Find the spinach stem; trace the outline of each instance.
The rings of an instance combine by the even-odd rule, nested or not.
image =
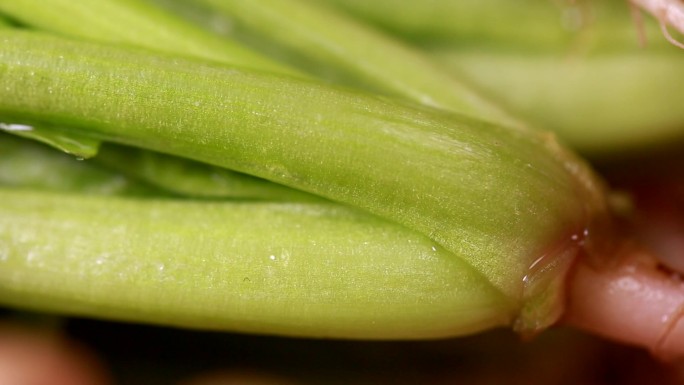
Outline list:
[[[100,44],[77,42],[36,33],[9,31],[0,33],[4,48],[0,54],[0,117],[55,122],[97,139],[128,144],[181,156],[240,171],[331,199],[366,211],[419,232],[481,271],[508,299],[522,307],[544,297],[548,306],[555,307],[562,294],[552,287],[562,278],[551,269],[540,270],[541,275],[534,286],[525,288],[529,268],[542,255],[586,228],[603,206],[601,189],[586,166],[544,133],[513,129],[435,110],[414,107],[363,93],[337,89],[310,81],[160,55],[153,55]],[[527,323],[536,327],[552,322],[554,311],[540,311]],[[44,92],[49,87],[60,92]]]
[[[418,103],[493,121],[522,124],[503,110],[480,95],[461,79],[446,71],[418,50],[321,4],[304,0],[275,0],[253,1],[227,0],[192,0],[209,7],[215,13],[222,15],[239,25],[237,29],[249,34],[256,35],[275,44],[281,49],[289,49],[297,54],[311,59],[325,68],[338,70],[360,83],[378,92],[403,97]]]
[[[193,25],[170,13],[142,1],[134,0],[24,0],[20,1],[8,0],[0,0],[0,11],[31,27],[64,35],[89,40],[118,43],[143,47],[154,50],[217,61],[252,68],[297,75],[296,71],[273,61],[228,38],[217,36]]]
[[[426,237],[389,222],[334,204],[304,204],[176,201],[167,199],[138,199],[0,189],[0,302],[14,307],[78,315],[197,328],[314,337],[389,339],[435,338],[467,334],[510,323],[515,311],[510,302],[473,268]]]

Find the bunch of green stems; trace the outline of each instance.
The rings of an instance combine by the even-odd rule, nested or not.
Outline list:
[[[563,312],[565,278],[575,258],[607,214],[604,187],[584,162],[543,129],[552,129],[573,148],[592,157],[622,152],[647,142],[658,143],[677,137],[684,123],[682,100],[681,54],[659,43],[637,52],[626,10],[617,5],[588,7],[590,16],[543,2],[526,1],[508,23],[490,20],[478,1],[420,1],[407,8],[399,0],[367,3],[350,1],[236,0],[153,1],[131,0],[0,0],[0,12],[9,21],[0,25],[0,127],[9,133],[0,138],[0,303],[16,307],[151,323],[300,336],[356,338],[429,338],[468,334],[498,326],[511,326],[523,333],[535,332],[556,322]],[[446,13],[435,23],[423,23],[427,8],[441,5],[465,21],[450,29]],[[42,141],[71,155],[31,142]],[[493,0],[488,7],[511,7]],[[615,107],[597,103],[610,97]]]

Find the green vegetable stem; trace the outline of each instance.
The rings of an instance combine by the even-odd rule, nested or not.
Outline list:
[[[397,225],[333,204],[217,203],[147,199],[141,200],[49,194],[37,192],[1,190],[0,240],[3,245],[0,262],[0,301],[7,305],[38,310],[189,327],[304,336],[359,338],[424,338],[466,334],[510,323],[512,311],[510,302],[477,271],[424,236]]]
[[[292,55],[309,61],[308,69],[322,76],[333,71],[343,81],[381,93],[405,98],[421,104],[453,111],[484,119],[512,124],[523,124],[481,95],[466,82],[423,54],[418,50],[373,28],[317,2],[284,0],[247,1],[219,0],[192,0],[197,4],[207,7],[215,14],[221,15],[234,24],[235,36],[266,50],[271,49],[281,52],[281,57]]]
[[[190,19],[225,36],[243,41],[307,71],[326,77],[335,72],[339,81],[421,101],[417,94],[405,91],[421,89],[442,107],[464,112],[478,111],[488,119],[523,119],[535,126],[554,131],[572,148],[593,159],[620,156],[648,145],[655,146],[681,138],[682,117],[680,83],[681,53],[665,41],[655,21],[647,18],[643,24],[635,24],[626,2],[576,2],[526,1],[514,4],[498,0],[472,1],[434,0],[408,3],[394,0],[368,2],[352,0],[329,0],[321,2],[236,2],[217,0],[149,0],[184,14]],[[477,107],[470,111],[468,99],[486,100],[483,96],[517,117],[512,118]],[[450,103],[444,95],[465,92]],[[646,47],[640,47],[640,35],[647,36]],[[358,19],[364,19],[383,31],[375,30]],[[392,87],[391,83],[402,84],[404,91]],[[432,81],[419,81],[420,76],[432,77]],[[439,84],[428,91],[427,84]],[[303,57],[314,63],[301,63]],[[449,90],[437,90],[445,85]]]
[[[617,157],[649,147],[655,148],[681,139],[684,125],[684,94],[681,90],[684,83],[684,73],[680,69],[684,63],[684,57],[677,49],[659,50],[649,47],[639,50],[629,50],[569,56],[562,54],[533,54],[522,56],[513,53],[447,49],[433,53],[460,74],[463,74],[477,84],[489,95],[493,95],[511,110],[554,132],[574,149],[591,158]]]
[[[423,47],[451,47],[455,45],[464,48],[525,53],[555,52],[572,50],[587,51],[609,51],[615,49],[637,49],[639,44],[636,27],[630,14],[629,3],[620,1],[547,1],[525,0],[514,2],[503,0],[432,0],[409,2],[394,0],[365,1],[361,0],[321,0],[327,3]],[[643,32],[648,35],[659,36],[659,27],[653,23],[645,23]],[[649,45],[661,48],[667,47],[667,43],[660,39],[650,39]]]
[[[656,147],[682,138],[681,128],[684,124],[684,110],[680,107],[684,101],[681,50],[667,43],[654,19],[645,18],[643,23],[636,23],[631,16],[628,2],[575,2],[486,0],[482,1],[434,0],[407,3],[399,0],[362,1],[356,0],[326,0],[331,4],[420,46],[451,69],[454,74],[502,105],[507,110],[537,126],[556,132],[563,141],[582,154],[594,159],[621,156],[650,146]],[[646,42],[641,42],[640,34],[646,37]]]
[[[30,27],[52,32],[62,35],[90,40],[139,46],[159,51],[200,58],[269,71],[296,74],[297,72],[271,60],[230,39],[219,37],[187,22],[171,13],[141,1],[131,0],[24,0],[20,1],[8,0],[0,0],[0,12]]]
[[[456,335],[504,323],[514,323],[518,331],[535,331],[554,322],[562,312],[563,278],[590,225],[603,211],[602,190],[584,164],[556,143],[550,134],[502,125],[292,77],[95,43],[79,42],[35,32],[0,31],[0,115],[6,123],[29,125],[46,122],[75,135],[154,150],[238,171],[329,199],[368,213],[338,225],[313,223],[309,209],[271,210],[277,206],[234,206],[164,203],[80,199],[39,194],[18,198],[8,191],[1,205],[5,249],[1,301],[59,311],[167,323],[298,335],[366,337],[379,330],[372,325],[385,324],[387,334],[375,334],[376,338]],[[387,263],[399,252],[383,246],[362,253],[339,245],[358,234],[367,234],[389,244],[407,244],[396,237],[410,237],[429,249],[409,250],[407,260],[419,264],[424,251],[438,252],[434,263],[454,266],[447,281],[412,265]],[[390,300],[396,325],[376,313],[369,292],[381,298],[397,295],[405,278],[392,269],[411,271],[431,294],[447,302],[427,300],[425,308],[410,305],[427,299]],[[290,252],[294,266],[308,266],[309,276],[301,269],[286,281],[271,276],[274,248]],[[113,280],[125,263],[103,263],[101,269],[88,270],[96,256],[108,253],[117,261],[140,261]],[[259,293],[282,291],[283,304],[244,289],[245,277],[257,277]],[[50,294],[59,274],[75,277],[57,301]],[[137,290],[164,297],[159,306],[146,312],[150,301]],[[410,332],[417,320],[426,321],[428,316],[435,329]],[[340,295],[333,294],[352,281],[365,289]],[[325,248],[306,249],[310,231]],[[27,281],[38,260],[45,264],[35,281]],[[348,309],[355,302],[372,305],[364,312]],[[344,273],[327,291],[322,288],[340,271]],[[162,282],[185,281],[173,292]],[[90,225],[91,235],[69,237]],[[227,266],[236,266],[236,275],[223,275]],[[108,242],[110,236],[120,230],[121,241]],[[81,291],[100,282],[91,296]],[[336,261],[329,266],[320,249]],[[179,261],[173,274],[166,262]],[[312,216],[325,221],[327,210]],[[372,268],[361,262],[379,258]],[[362,222],[374,225],[361,229],[353,227]],[[70,259],[80,249],[85,256]],[[202,283],[191,283],[207,274]]]
[[[107,143],[99,150],[94,162],[133,178],[157,187],[168,192],[187,197],[221,199],[239,199],[299,202],[306,201],[321,201],[320,197],[309,194],[258,178],[223,168],[155,152]]]

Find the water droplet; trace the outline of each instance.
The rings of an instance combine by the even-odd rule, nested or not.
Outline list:
[[[165,267],[166,266],[162,263],[158,264],[158,267],[157,267],[159,271],[164,271]]]
[[[270,255],[269,258],[270,260],[274,261],[276,260],[276,256],[274,255]]]
[[[437,250],[438,249],[434,246],[431,247],[431,248],[433,252],[436,252]]]
[[[34,129],[32,126],[24,124],[14,124],[0,123],[0,128],[1,130],[12,131],[31,131]]]

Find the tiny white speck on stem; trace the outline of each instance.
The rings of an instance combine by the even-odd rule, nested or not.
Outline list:
[[[32,126],[24,124],[14,124],[0,123],[0,130],[11,131],[31,131],[34,129]]]

